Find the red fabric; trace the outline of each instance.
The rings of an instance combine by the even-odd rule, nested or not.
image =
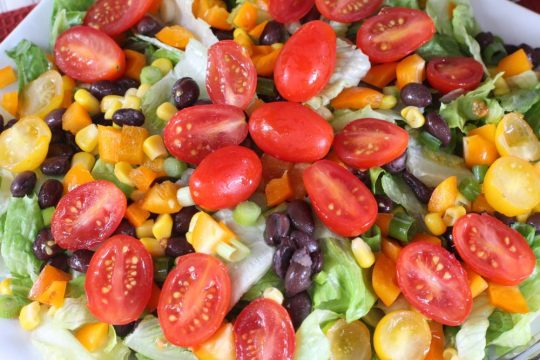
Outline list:
[[[27,7],[22,8],[12,11],[0,14],[0,41],[3,41],[15,28],[28,14],[36,5],[32,5]]]
[[[540,13],[540,1],[538,0],[521,0],[516,2],[519,4],[530,9],[530,10]]]

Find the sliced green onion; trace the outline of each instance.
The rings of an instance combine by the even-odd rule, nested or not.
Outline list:
[[[170,262],[170,259],[167,257],[158,257],[153,259],[154,267],[154,280],[157,282],[164,282],[168,274]]]
[[[382,236],[380,228],[376,225],[373,225],[367,232],[361,235],[361,237],[370,247],[373,252],[378,252],[381,250],[381,246]]]
[[[264,212],[263,216],[266,217],[276,212],[285,212],[287,209],[287,203],[283,202],[285,203],[282,203],[273,208],[271,208]]]
[[[390,222],[389,227],[389,236],[398,240],[404,243],[408,243],[411,239],[416,233],[416,224],[414,218],[405,213],[396,213]]]
[[[140,76],[140,80],[141,84],[148,84],[152,85],[156,83],[160,80],[162,79],[163,75],[160,69],[154,66],[145,66],[141,71]]]
[[[383,94],[385,95],[389,95],[394,96],[399,99],[400,93],[399,89],[395,86],[387,86],[383,88]]]
[[[489,166],[487,165],[474,165],[472,168],[473,176],[475,180],[479,183],[483,183],[485,176],[489,168]]]
[[[422,131],[419,136],[419,140],[422,145],[428,148],[433,151],[437,151],[441,148],[442,143],[439,139],[429,133],[425,131]]]
[[[272,97],[277,95],[275,88],[274,81],[271,79],[262,77],[258,77],[257,82],[257,86],[256,90],[257,94],[265,96],[270,96]]]
[[[187,168],[187,164],[184,162],[177,159],[173,157],[168,157],[164,162],[163,167],[164,165],[164,170],[167,175],[172,177],[179,178]]]
[[[261,214],[261,209],[256,203],[249,201],[244,201],[236,206],[233,212],[233,219],[239,224],[243,226],[250,226],[254,225]]]
[[[237,262],[243,259],[249,255],[250,249],[236,239],[232,239],[229,245],[225,242],[221,242],[217,245],[216,250],[217,254],[224,259],[229,262]]]
[[[471,178],[467,178],[463,180],[459,184],[458,188],[461,194],[470,201],[472,201],[477,198],[480,193],[481,193],[481,189],[479,184],[475,179]]]
[[[53,213],[54,213],[55,207],[50,207],[42,210],[42,215],[44,226],[48,226],[50,225]]]
[[[507,52],[500,38],[495,38],[493,42],[492,42],[483,49],[482,53],[482,57],[485,62],[487,66],[494,66],[498,64],[501,59],[507,55]]]
[[[486,117],[489,113],[489,109],[488,105],[484,99],[480,98],[474,98],[464,97],[460,104],[460,110],[464,113],[465,117],[471,120],[479,120]]]

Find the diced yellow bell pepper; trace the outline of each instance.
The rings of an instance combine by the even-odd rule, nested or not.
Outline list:
[[[223,223],[219,223],[208,214],[201,211],[193,216],[191,220],[188,233],[186,235],[186,239],[191,243],[195,250],[197,252],[209,254],[215,254],[217,245],[222,242],[229,243],[236,235]]]
[[[106,342],[108,336],[109,328],[109,324],[100,322],[98,323],[92,323],[86,324],[81,327],[75,332],[75,336],[79,341],[88,351],[92,352],[97,350],[101,348]]]

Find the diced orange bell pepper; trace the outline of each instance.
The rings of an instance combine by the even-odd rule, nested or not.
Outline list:
[[[428,211],[431,212],[441,213],[445,211],[450,207],[454,206],[457,197],[459,192],[458,187],[458,182],[456,176],[450,176],[437,185],[432,194],[428,204]]]
[[[0,69],[0,89],[2,89],[14,83],[17,79],[16,73],[13,67],[9,66]]]
[[[62,126],[63,130],[71,132],[72,134],[76,134],[80,130],[89,125],[92,124],[92,120],[88,112],[77,102],[73,102],[66,110],[62,117]]]
[[[266,20],[257,25],[252,29],[249,32],[249,34],[253,39],[258,40],[262,34],[265,28],[269,21],[267,20]]]
[[[106,342],[108,334],[109,328],[109,324],[101,322],[97,323],[89,323],[82,326],[75,331],[75,336],[84,347],[90,352],[96,351],[102,347]]]
[[[284,161],[271,156],[266,153],[262,155],[261,160],[263,169],[262,174],[263,181],[261,181],[261,191],[264,191],[265,186],[269,181],[273,179],[282,177],[284,173],[291,170],[293,166],[293,163]]]
[[[219,223],[207,213],[201,211],[193,216],[189,227],[189,231],[186,235],[187,241],[194,247],[195,251],[208,254],[215,254],[217,245],[221,243],[230,243],[231,240],[235,238],[235,234],[223,223]]]
[[[124,125],[121,130],[121,139],[118,151],[118,160],[128,162],[129,164],[136,165],[144,162],[145,155],[143,149],[144,140],[150,135],[146,128],[135,126],[128,126]]]
[[[74,91],[76,84],[74,80],[65,74],[63,77],[62,75],[63,85],[63,89],[64,95],[62,103],[62,107],[67,108],[73,103],[73,99]]]
[[[148,10],[149,13],[156,15],[158,14],[162,4],[162,0],[153,0],[152,4]]]
[[[495,211],[493,207],[488,203],[484,195],[485,194],[480,194],[472,203],[471,208],[472,212],[479,213],[485,212],[489,213],[493,213]]]
[[[474,298],[479,295],[483,292],[488,288],[488,284],[480,275],[473,271],[470,267],[466,266],[464,266],[464,270],[465,269],[467,273],[468,281],[471,291],[472,297]]]
[[[378,253],[372,274],[372,280],[373,288],[376,294],[386,306],[391,306],[400,294],[400,289],[397,283],[396,272],[396,263],[383,253]]]
[[[98,125],[98,149],[100,160],[111,163],[115,163],[119,161],[118,154],[118,150],[120,146],[121,138],[121,130],[110,126],[104,126]]]
[[[126,210],[125,217],[134,227],[138,227],[142,225],[150,216],[150,212],[142,208],[140,202],[134,202],[128,206]]]
[[[529,70],[532,70],[533,66],[529,58],[526,53],[523,49],[520,49],[515,52],[501,59],[496,69],[497,73],[504,72],[504,78],[515,76]]]
[[[412,242],[416,242],[421,241],[428,242],[432,244],[439,245],[443,244],[442,243],[441,239],[435,236],[423,233],[418,233],[412,238]]]
[[[430,321],[429,324],[431,332],[432,337],[429,351],[424,359],[425,360],[444,360],[443,354],[445,347],[444,333],[442,324],[434,321]]]
[[[393,217],[394,216],[390,213],[378,213],[375,224],[379,227],[383,236],[388,236],[390,223]]]
[[[481,136],[488,141],[494,143],[496,142],[496,130],[497,126],[494,124],[487,124],[472,130],[468,132],[468,136],[476,135],[480,135]]]
[[[145,157],[144,162],[141,164],[155,172],[158,176],[165,176],[166,174],[164,170],[164,165],[165,159],[160,157],[153,160],[148,159],[150,158]]]
[[[177,191],[179,186],[169,181],[164,182],[159,184],[155,184],[146,194],[142,202],[142,208],[156,214],[172,214],[181,210],[181,207],[177,199]]]
[[[241,6],[238,12],[233,20],[233,24],[247,31],[253,29],[257,24],[257,6],[249,2],[244,2]]]
[[[270,54],[262,55],[257,55],[252,57],[252,60],[255,66],[258,75],[263,76],[269,77],[273,74],[276,63],[279,56],[281,52],[281,46],[273,50]]]
[[[95,180],[89,170],[78,164],[70,168],[70,169],[66,174],[63,179],[64,191],[66,193],[72,190],[81,185]]]
[[[287,200],[291,199],[294,195],[294,193],[290,183],[288,174],[286,171],[283,176],[280,178],[273,179],[269,181],[265,188],[265,193],[268,207],[272,207],[280,204]]]
[[[529,307],[526,300],[523,296],[518,286],[506,286],[495,284],[490,282],[488,288],[488,293],[491,304],[496,307],[505,311],[512,313],[529,313]]]
[[[136,188],[142,191],[146,191],[149,189],[153,182],[158,176],[155,172],[145,166],[139,166],[139,167],[131,170],[129,175],[132,181]]]
[[[18,93],[19,92],[16,91],[12,92],[8,92],[3,94],[2,99],[2,106],[6,111],[15,116],[18,112],[19,102]]]
[[[253,56],[264,55],[266,55],[272,53],[274,49],[271,45],[256,45],[252,47],[253,52]]]
[[[400,61],[396,68],[396,77],[397,79],[396,84],[399,89],[410,83],[422,83],[425,78],[425,60],[417,54],[413,54]]]
[[[372,66],[362,81],[366,83],[377,87],[382,88],[386,86],[396,79],[396,69],[398,64],[396,61],[391,63],[386,63]]]
[[[210,25],[215,28],[222,30],[230,30],[234,27],[227,21],[229,17],[230,13],[228,12],[226,8],[215,6],[208,10],[202,18]]]
[[[156,38],[162,42],[166,44],[183,50],[194,36],[192,32],[181,26],[176,25],[165,27],[156,34]]]
[[[381,251],[389,258],[396,263],[402,248],[397,242],[383,237],[381,243]]]
[[[149,313],[150,313],[154,312],[157,308],[159,301],[159,299],[161,294],[161,290],[154,282],[152,285],[152,290],[150,298],[147,305],[146,306],[145,310]]]
[[[228,8],[223,0],[194,0],[193,3],[192,7],[192,11],[195,16],[199,18],[203,18],[207,11],[214,7],[219,7],[224,9]]]
[[[49,287],[42,293],[38,296],[36,300],[43,304],[50,305],[59,308],[63,305],[64,301],[65,294],[67,286],[67,281],[53,281]]]
[[[55,267],[51,265],[47,264],[43,269],[34,283],[32,287],[29,292],[28,299],[35,301],[39,301],[39,297],[50,287],[52,283],[56,281],[61,282],[66,282],[71,279],[71,275],[62,271]]]
[[[230,323],[224,323],[218,330],[218,331],[202,344],[193,349],[196,356],[199,360],[236,360],[236,356],[234,340],[233,325]]]
[[[374,110],[379,107],[384,95],[380,92],[370,88],[364,87],[353,87],[345,89],[335,98],[331,102],[331,106],[335,109],[347,109],[358,110],[363,108],[369,104]]]
[[[124,50],[126,58],[126,67],[125,76],[139,81],[142,69],[146,64],[146,59],[145,55],[139,52],[129,49]]]
[[[293,190],[293,194],[294,199],[304,199],[307,194],[303,180],[303,172],[312,164],[306,163],[296,163],[293,167],[288,173],[291,186]]]
[[[463,138],[463,148],[464,158],[467,166],[471,167],[475,165],[491,165],[499,156],[497,149],[495,144],[487,140],[483,137],[479,135],[471,135]]]

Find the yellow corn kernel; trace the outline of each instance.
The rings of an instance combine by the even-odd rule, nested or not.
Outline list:
[[[185,186],[178,189],[177,194],[177,199],[179,204],[183,207],[185,207],[194,206],[195,204],[191,195],[190,191],[189,186]]]
[[[131,96],[137,96],[137,93],[138,89],[136,88],[130,88],[125,92],[124,97]]]
[[[104,97],[103,97],[100,104],[100,111],[104,113],[114,106],[115,106],[118,101],[121,105],[123,101],[123,96],[113,95],[108,95]]]
[[[12,283],[12,279],[10,278],[6,278],[0,282],[0,295],[12,295],[13,293],[11,285]]]
[[[21,311],[19,315],[19,320],[21,327],[25,330],[29,331],[35,329],[40,324],[41,320],[41,306],[39,302],[35,301],[22,307]]]
[[[141,242],[148,252],[154,257],[160,257],[165,256],[165,253],[166,241],[161,241],[151,237],[145,237],[140,239]]]
[[[453,226],[458,219],[466,214],[466,210],[465,207],[461,206],[455,206],[448,208],[445,212],[443,218],[444,223],[448,226]]]
[[[423,126],[425,122],[425,118],[424,116],[418,107],[412,106],[407,106],[401,110],[401,115],[404,119],[407,124],[412,128],[419,128]]]
[[[122,107],[122,108],[127,109],[141,110],[141,99],[135,95],[126,95],[123,102]]]
[[[71,166],[72,167],[79,165],[86,169],[86,170],[91,171],[93,168],[95,164],[96,160],[94,155],[90,153],[86,152],[79,152],[73,155]]]
[[[249,55],[251,56],[253,53],[253,42],[250,37],[246,31],[240,28],[238,28],[234,30],[233,37],[235,42],[239,45],[245,48]]]
[[[500,77],[495,81],[494,86],[495,86],[494,90],[494,94],[497,96],[501,96],[509,93],[510,92],[510,88],[506,80],[502,77]]]
[[[169,102],[165,102],[158,107],[156,111],[156,115],[161,119],[166,122],[167,122],[175,115],[178,110],[177,109],[173,104]]]
[[[145,140],[143,144],[143,150],[146,156],[151,160],[153,160],[159,157],[167,157],[168,153],[163,141],[162,137],[159,135],[152,135]]]
[[[91,115],[95,115],[100,112],[100,103],[88,90],[84,89],[80,89],[75,92],[74,96],[74,100],[78,103]]]
[[[170,238],[172,233],[173,221],[171,215],[167,214],[160,214],[157,218],[152,228],[152,232],[155,238],[158,239]]]
[[[459,358],[457,350],[453,348],[446,348],[443,352],[443,359],[446,360],[458,360],[461,358]]]
[[[114,167],[114,174],[119,181],[125,184],[130,186],[134,186],[134,184],[130,177],[130,173],[133,169],[131,165],[127,162],[123,161],[116,163]]]
[[[109,324],[101,322],[97,323],[92,323],[86,324],[81,327],[75,332],[75,336],[80,343],[90,352],[100,349],[106,342],[108,336],[109,328]]]
[[[173,64],[172,61],[166,58],[159,58],[157,59],[151,63],[151,67],[152,66],[159,68],[161,72],[164,76],[168,74],[173,68]]]
[[[137,90],[136,96],[142,99],[143,97],[146,93],[151,87],[152,85],[145,83],[146,84],[141,84]]]
[[[140,201],[141,201],[144,199],[146,192],[139,190],[133,190],[130,195],[130,199],[135,202]]]
[[[433,235],[437,236],[441,235],[445,233],[447,229],[447,226],[439,213],[429,213],[425,215],[424,220],[425,224],[427,228]]]
[[[530,213],[526,213],[526,214],[517,215],[516,218],[518,222],[525,223],[529,217],[530,215]]]
[[[75,139],[76,144],[85,152],[92,152],[96,147],[98,143],[98,127],[94,124],[90,124],[77,132]]]
[[[263,292],[263,297],[274,301],[281,305],[283,303],[284,297],[284,296],[280,290],[274,287],[268,287],[270,288],[266,288]]]
[[[153,236],[152,230],[154,223],[154,219],[150,219],[146,221],[141,225],[142,226],[136,227],[136,234],[139,239],[151,237]]]
[[[394,108],[397,104],[397,99],[395,96],[391,95],[384,95],[379,106],[379,109],[386,110],[388,110]]]
[[[351,243],[351,248],[356,261],[361,268],[369,268],[373,265],[375,261],[375,257],[369,245],[361,238],[357,237],[358,238],[353,239]]]

